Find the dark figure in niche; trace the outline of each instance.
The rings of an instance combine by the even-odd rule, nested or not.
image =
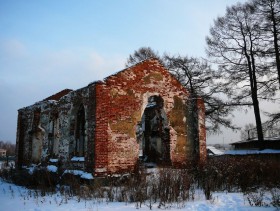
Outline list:
[[[138,132],[137,132],[139,139],[140,143],[140,147],[142,147],[141,157],[142,157],[144,162],[151,162],[161,164],[165,163],[170,162],[170,137],[167,117],[164,111],[163,106],[164,105],[163,100],[160,96],[151,96],[148,100],[148,104],[146,107],[140,124],[138,124]],[[142,128],[140,126],[142,122]],[[138,135],[141,134],[141,136]]]

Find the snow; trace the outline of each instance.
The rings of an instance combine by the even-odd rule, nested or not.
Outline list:
[[[280,154],[280,150],[272,149],[259,150],[255,149],[256,150],[250,149],[252,150],[229,150],[225,152],[225,154],[230,155],[239,155],[254,154]]]
[[[280,150],[272,149],[265,149],[260,152],[260,153],[264,154],[269,153],[271,154],[280,153]]]
[[[13,168],[15,165],[15,161],[9,161],[7,166],[7,162],[5,161],[0,161],[0,171],[2,169],[6,169]]]
[[[68,173],[71,174],[78,176],[79,176],[84,179],[94,179],[91,173],[85,172],[81,170],[66,170],[65,169],[64,174]]]
[[[53,165],[48,165],[47,168],[48,171],[51,172],[57,172],[57,167]]]
[[[222,155],[225,153],[212,146],[207,146],[206,148],[210,150],[214,155]]]
[[[50,159],[49,161],[52,163],[57,163],[58,161],[58,159]]]
[[[29,174],[32,175],[35,169],[36,169],[36,165],[33,165],[33,163],[30,167],[26,167],[26,169],[27,169]],[[23,168],[24,168],[24,167],[23,166]]]
[[[70,160],[72,161],[79,162],[84,162],[85,161],[84,157],[74,157]]]
[[[96,211],[100,210],[105,211],[117,210],[124,211],[149,211],[148,203],[143,204],[141,208],[136,209],[136,203],[108,202],[104,199],[96,200],[87,200],[76,197],[62,196],[59,192],[51,194],[42,195],[36,191],[4,182],[5,181],[0,180],[0,210],[19,211],[17,210],[30,211],[50,211],[54,210],[59,211],[80,211],[89,210]],[[153,204],[152,210],[168,210],[172,211],[179,210],[190,210],[205,211],[211,210],[215,211],[222,210],[240,210],[246,211],[263,210],[265,211],[276,210],[276,207],[251,207],[244,197],[242,193],[220,193],[222,192],[213,193],[213,199],[208,201],[204,199],[203,191],[197,194],[195,200],[179,204],[173,204],[167,207],[158,208],[157,204]]]
[[[81,176],[81,178],[91,180],[89,179],[93,179],[93,177],[91,173],[84,172]]]

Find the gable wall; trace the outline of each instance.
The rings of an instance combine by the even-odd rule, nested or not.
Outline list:
[[[96,98],[97,102],[96,115],[96,141],[95,146],[96,154],[95,158],[96,166],[95,170],[96,174],[123,172],[128,170],[132,171],[138,159],[139,151],[139,145],[136,139],[136,125],[141,119],[149,97],[155,95],[160,95],[164,101],[164,108],[170,122],[171,144],[171,160],[173,164],[181,164],[186,162],[190,150],[190,146],[187,135],[185,111],[185,101],[188,97],[188,94],[182,86],[159,64],[157,60],[148,60],[121,72],[107,78],[104,83],[100,83],[96,85]]]

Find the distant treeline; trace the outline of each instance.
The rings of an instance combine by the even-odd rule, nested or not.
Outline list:
[[[15,151],[16,145],[10,142],[6,141],[1,141],[0,139],[0,149],[3,149],[7,150],[7,155],[9,156],[13,156],[15,155]]]

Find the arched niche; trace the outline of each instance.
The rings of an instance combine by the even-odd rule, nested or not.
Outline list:
[[[166,113],[164,110],[164,101],[161,96],[157,95],[153,95],[148,98],[148,102],[145,108],[140,122],[138,123],[136,133],[137,139],[139,143],[139,156],[142,161],[148,163],[165,164],[170,163],[170,143],[169,122]]]

